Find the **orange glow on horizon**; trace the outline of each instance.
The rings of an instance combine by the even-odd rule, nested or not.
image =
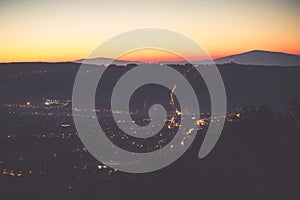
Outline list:
[[[134,51],[133,51],[123,55],[116,59],[121,60],[133,61],[148,62],[153,62],[166,61],[177,62],[186,61],[186,59],[193,60],[200,60],[211,59],[207,57],[203,57],[191,56],[187,58],[184,58],[179,55],[174,54],[174,53],[158,49],[142,49]]]
[[[142,50],[138,50],[125,54],[118,58],[118,60],[138,61],[145,62],[149,62],[168,61],[183,61],[185,60],[181,57],[172,53],[166,51],[153,49],[140,49]]]

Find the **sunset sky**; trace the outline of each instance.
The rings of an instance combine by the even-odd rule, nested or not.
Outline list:
[[[74,1],[70,0],[51,1],[41,0],[0,0],[0,62],[47,61],[53,62],[64,61],[71,61],[87,57],[92,50],[104,41],[117,34],[139,28],[163,28],[179,32],[189,37],[205,48],[213,58],[257,49],[275,51],[279,51],[296,54],[300,54],[300,28],[299,24],[300,14],[299,10],[300,4],[298,0],[254,0],[250,1],[234,0],[193,0],[189,1],[169,0],[162,1],[158,0],[145,1],[141,0],[111,0],[107,1],[101,0],[78,0]],[[140,60],[148,51],[134,55],[130,55],[130,59]],[[162,53],[153,54],[160,59],[167,59],[169,55]]]

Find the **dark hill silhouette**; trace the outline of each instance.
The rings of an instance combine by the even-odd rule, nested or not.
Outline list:
[[[73,62],[78,63],[83,63],[85,61],[86,64],[99,65],[106,65],[113,64],[118,65],[125,66],[129,64],[139,64],[142,62],[136,61],[131,61],[121,60],[109,58],[97,57],[99,58],[82,59]]]
[[[300,56],[296,55],[279,52],[275,52],[258,50],[253,50],[255,51],[251,51],[239,54],[233,55],[228,56],[216,59],[215,58],[215,63],[218,64],[230,63],[232,58],[234,62],[238,64],[249,65],[253,65],[274,66],[300,66]]]

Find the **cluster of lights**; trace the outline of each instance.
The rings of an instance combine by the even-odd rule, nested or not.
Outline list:
[[[22,177],[23,176],[21,171],[17,172],[13,171],[15,170],[10,170],[4,169],[3,168],[2,175],[7,175],[13,177]],[[29,174],[33,173],[31,171],[30,170]]]

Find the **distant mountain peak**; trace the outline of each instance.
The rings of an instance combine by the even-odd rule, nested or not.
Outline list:
[[[221,64],[233,62],[239,64],[250,65],[254,65],[275,66],[300,66],[300,56],[292,54],[289,54],[281,52],[277,52],[262,50],[254,50],[242,53],[228,56],[216,59],[215,58],[215,63],[217,64]]]
[[[252,50],[250,51],[247,52],[270,52],[272,51],[262,50]]]
[[[110,58],[98,57],[96,58],[94,58],[82,59],[74,61],[76,63],[82,63],[94,65],[107,65],[112,64],[119,65],[123,65],[125,66],[129,64],[138,64],[142,63],[138,61],[133,61],[119,60]]]

